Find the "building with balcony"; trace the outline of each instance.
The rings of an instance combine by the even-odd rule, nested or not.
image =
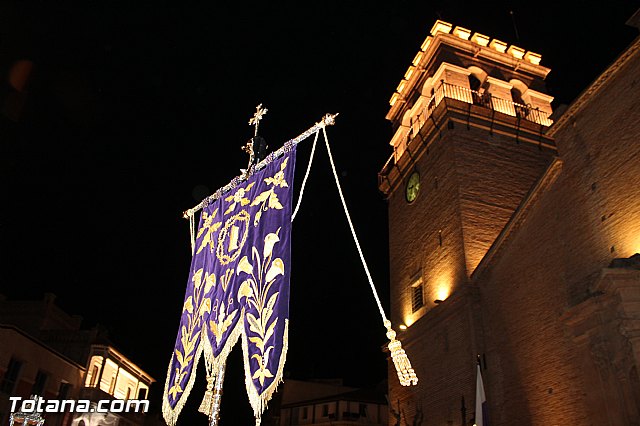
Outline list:
[[[0,420],[3,425],[9,424],[10,408],[9,396],[19,396],[23,398],[27,398],[32,395],[39,395],[47,399],[77,399],[82,383],[85,366],[59,352],[13,325],[0,324],[0,391]],[[48,413],[46,425],[61,426],[69,425],[73,417],[70,413],[63,414]]]
[[[402,327],[399,336],[419,378],[418,386],[402,387],[395,378],[394,365],[389,366],[389,398],[397,415],[388,424],[473,425],[477,358],[479,354],[491,425],[640,425],[640,222],[640,83],[640,39],[636,39],[562,114],[553,114],[544,81],[548,72],[540,54],[437,20],[391,98],[387,119],[393,123],[392,154],[379,173],[379,188],[388,199],[390,255],[391,314],[393,323]],[[628,22],[637,27],[639,14]]]
[[[380,426],[387,425],[388,419],[388,408],[384,391],[376,388],[362,389],[343,386],[340,380],[334,383],[324,382],[303,381],[287,379],[284,383],[277,402],[279,406],[277,418],[269,419],[270,423],[279,426],[314,425],[327,425],[340,426],[359,425]]]
[[[0,422],[7,425],[10,412],[9,396],[19,396],[25,399],[35,394],[46,399],[87,399],[94,404],[99,400],[110,400],[147,399],[150,385],[154,382],[153,378],[113,347],[103,332],[96,328],[89,330],[80,329],[82,320],[79,316],[70,316],[56,305],[54,295],[47,293],[42,301],[9,301],[0,295],[0,387]],[[44,413],[47,426],[131,426],[144,424],[146,416],[142,413],[67,413]]]

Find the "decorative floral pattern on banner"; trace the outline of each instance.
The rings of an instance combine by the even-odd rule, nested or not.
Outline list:
[[[205,207],[202,212],[182,312],[178,334],[169,366],[163,399],[163,414],[168,424],[174,425],[192,387],[199,358],[204,352],[211,370],[215,372],[241,336],[244,355],[246,387],[256,418],[260,417],[282,377],[282,372],[286,356],[289,302],[291,205],[295,159],[295,145],[281,157],[274,160],[261,170],[253,173],[245,182]]]

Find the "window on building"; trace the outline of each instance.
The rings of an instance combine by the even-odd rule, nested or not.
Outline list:
[[[367,404],[360,403],[359,406],[359,416],[362,417],[367,417]]]
[[[44,393],[46,386],[48,378],[48,374],[42,371],[43,370],[38,370],[33,387],[32,388],[31,395],[44,396]]]
[[[109,392],[107,392],[111,395],[115,394],[114,393],[116,382],[116,377],[115,375],[111,377],[110,385],[109,388]]]
[[[514,102],[519,104],[524,105],[525,103],[522,97],[522,91],[519,89],[515,87],[514,86],[511,90],[511,92],[512,98]]]
[[[418,311],[424,304],[423,287],[422,280],[420,279],[416,281],[411,285],[411,298],[412,312],[414,313]]]
[[[418,100],[421,94],[419,90],[415,90],[411,95],[411,97],[409,101],[409,107],[412,107]]]
[[[303,407],[302,412],[302,419],[304,420],[308,419],[308,407]]]
[[[99,369],[97,365],[94,365],[92,369],[92,374],[90,387],[96,387],[99,376]]]
[[[526,118],[528,114],[528,109],[525,105],[525,102],[522,97],[522,91],[514,86],[511,90],[511,93],[513,101],[516,105],[514,106],[515,108],[516,116],[523,118]]]
[[[434,88],[431,88],[430,93],[429,91],[430,95],[429,101],[428,108],[429,115],[432,112],[435,107],[435,92]]]
[[[469,78],[470,89],[473,91],[477,91],[479,90],[481,86],[481,82],[475,75],[471,74],[470,74],[468,78]]]
[[[23,365],[23,363],[17,359],[12,357],[9,362],[8,366],[2,381],[0,384],[0,391],[9,394],[13,394]]]
[[[137,398],[140,399],[146,399],[147,397],[147,393],[148,389],[146,388],[141,388],[138,390],[138,394]]]
[[[473,103],[477,105],[488,106],[490,95],[483,86],[480,79],[472,73],[469,77],[469,81],[470,87],[472,91],[472,99]]]
[[[327,404],[324,404],[322,407],[322,417],[328,417],[328,408],[329,408]]]
[[[58,392],[58,398],[59,400],[68,399],[69,395],[70,395],[72,386],[70,383],[62,382],[61,381],[60,386]]]

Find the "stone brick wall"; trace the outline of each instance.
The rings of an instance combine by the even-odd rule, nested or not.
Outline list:
[[[389,199],[390,243],[392,319],[395,324],[407,324],[410,328],[400,336],[420,378],[417,388],[400,388],[394,371],[390,370],[391,404],[404,410],[403,419],[411,424],[418,411],[422,411],[425,424],[460,424],[463,397],[469,419],[473,413],[476,355],[483,352],[479,302],[475,287],[469,286],[469,276],[519,204],[552,159],[553,153],[525,143],[518,144],[514,138],[455,124],[443,126],[441,137],[435,136],[428,149],[416,155],[414,169],[420,173],[421,190],[417,199],[409,205],[405,199],[404,186],[395,191]],[[411,284],[417,275],[421,276],[425,291],[425,307],[415,313],[411,312]],[[445,287],[447,299],[438,306],[434,302]]]
[[[441,139],[435,141],[419,160],[415,168],[420,174],[420,191],[417,198],[412,204],[408,204],[405,199],[404,187],[399,188],[389,199],[390,266],[391,280],[394,284],[391,289],[391,303],[392,321],[396,324],[405,323],[409,325],[428,309],[433,308],[440,277],[445,276],[448,282],[441,285],[449,285],[466,281],[462,235],[460,221],[454,147],[449,138],[448,134]],[[410,286],[415,275],[420,275],[423,279],[426,307],[414,315],[411,311],[411,297]],[[440,245],[439,230],[444,244]]]
[[[478,280],[482,301],[488,362],[497,366],[487,371],[487,386],[496,424],[513,424],[514,415],[519,412],[531,425],[556,424],[630,424],[631,419],[617,420],[618,414],[606,412],[613,408],[591,403],[606,400],[601,388],[585,385],[599,382],[595,370],[583,370],[582,355],[568,338],[567,328],[560,319],[566,310],[591,296],[594,283],[613,258],[628,257],[640,250],[640,186],[637,181],[640,174],[640,87],[638,83],[640,72],[640,55],[618,70],[615,78],[589,97],[587,104],[555,133],[560,156],[564,163],[562,173],[551,189],[540,198],[521,227],[488,272]],[[611,353],[611,364],[617,355]]]
[[[552,160],[554,153],[527,143],[517,143],[514,138],[497,135],[491,136],[485,131],[473,129],[467,130],[458,125],[454,134],[456,153],[456,165],[459,184],[459,193],[467,270],[468,275],[472,274],[476,267],[523,199],[543,173]]]
[[[540,194],[489,264],[478,275],[471,274],[524,197],[544,172],[553,155],[534,146],[515,143],[515,139],[457,125],[443,133],[415,163],[421,175],[421,192],[415,202],[408,206],[401,187],[389,198],[389,214],[392,321],[411,325],[400,337],[421,381],[416,388],[400,388],[391,366],[389,374],[391,408],[405,414],[403,418],[409,425],[419,409],[423,411],[423,426],[461,423],[461,400],[464,396],[469,419],[474,411],[475,353],[482,353],[486,356],[485,384],[492,425],[551,425],[634,424],[640,401],[629,397],[624,408],[599,405],[597,401],[606,401],[603,389],[612,388],[618,379],[585,369],[584,359],[594,356],[576,345],[564,319],[568,310],[593,296],[594,284],[613,258],[629,257],[640,249],[640,57],[637,46],[634,55],[615,69],[612,75],[569,110],[570,117],[553,130],[563,166],[558,179]],[[409,288],[413,275],[422,273],[427,306],[412,316]],[[436,288],[449,282],[453,294],[439,306],[432,304]],[[624,356],[613,348],[598,355],[613,358]],[[608,379],[609,386],[592,386]]]
[[[393,364],[389,369],[390,408],[401,414],[401,424],[414,424],[414,418],[422,416],[424,425],[435,425],[460,424],[463,398],[468,420],[473,411],[475,375],[475,355],[480,349],[478,343],[482,336],[476,334],[482,332],[474,327],[479,312],[477,292],[468,286],[455,293],[444,303],[434,308],[416,324],[399,335],[419,378],[418,386],[400,387]],[[390,425],[396,425],[394,417],[390,416]]]

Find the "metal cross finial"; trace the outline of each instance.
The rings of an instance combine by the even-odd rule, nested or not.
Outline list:
[[[266,108],[262,108],[262,104],[259,104],[256,108],[256,112],[253,117],[249,120],[249,125],[251,125],[255,126],[254,135],[255,136],[257,136],[259,124],[260,120],[261,121],[268,111],[268,109]]]

